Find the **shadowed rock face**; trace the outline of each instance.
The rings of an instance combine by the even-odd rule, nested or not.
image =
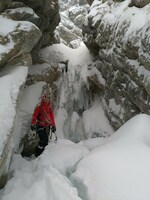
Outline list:
[[[90,6],[92,4],[94,0],[87,0],[87,2]]]
[[[141,8],[145,6],[150,3],[150,1],[148,0],[132,0],[132,3],[130,3],[134,6]]]
[[[150,114],[150,12],[149,14],[150,4],[142,8],[128,7],[132,5],[127,5],[127,1],[119,2],[106,2],[104,5],[100,0],[98,4],[92,4],[90,11],[87,17],[86,23],[83,28],[84,40],[87,46],[91,51],[91,52],[97,56],[96,66],[101,73],[106,82],[103,93],[101,92],[106,113],[111,121],[112,125],[117,129],[119,127],[129,119],[135,115],[142,112],[143,113]],[[141,23],[139,24],[134,23],[138,21],[140,15]],[[145,1],[132,1],[137,4]],[[97,15],[94,13],[98,10]]]
[[[11,5],[11,0],[1,0],[0,3],[0,13],[2,11]]]

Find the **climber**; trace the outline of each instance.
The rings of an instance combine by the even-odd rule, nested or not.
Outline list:
[[[51,106],[52,97],[48,94],[47,94],[42,97],[41,102],[35,109],[32,117],[31,128],[32,131],[36,131],[39,137],[39,142],[35,149],[35,156],[37,157],[43,152],[45,148],[48,144],[49,134],[51,128],[51,130],[54,134],[56,130],[56,124],[54,118],[54,114],[52,109]]]

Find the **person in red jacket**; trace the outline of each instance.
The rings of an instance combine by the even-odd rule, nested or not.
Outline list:
[[[40,105],[37,106],[34,111],[32,118],[31,126],[31,130],[33,131],[35,130],[39,137],[39,141],[38,145],[35,149],[35,156],[37,157],[43,152],[45,148],[48,144],[48,139],[50,128],[54,134],[56,130],[56,124],[54,118],[54,114],[50,104],[50,100],[51,100],[50,96],[43,96],[41,101]]]

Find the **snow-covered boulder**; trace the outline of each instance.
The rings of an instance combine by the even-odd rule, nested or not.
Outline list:
[[[4,67],[5,65],[9,63],[9,61],[16,57],[30,52],[38,41],[41,36],[41,33],[39,29],[33,24],[29,22],[25,21],[15,21],[2,16],[0,16],[0,25],[1,23],[0,30],[0,36],[1,40],[0,49],[0,67]]]
[[[150,200],[150,192],[149,188],[150,182],[150,175],[149,171],[150,167],[150,136],[149,132],[150,128],[150,115],[141,114],[136,116],[130,120],[125,124],[113,135],[107,141],[107,143],[95,149],[89,154],[79,162],[76,172],[71,176],[78,189],[80,197],[84,199],[97,200],[103,199],[110,200],[134,200],[132,199],[141,200]]]
[[[76,168],[77,163],[85,156],[89,153],[89,151],[86,147],[82,146],[84,145],[76,144],[68,140],[63,140],[59,139],[57,143],[50,143],[46,148],[42,155],[39,159],[39,167],[43,168],[47,165],[51,165],[60,172],[64,175],[70,175]]]
[[[0,5],[0,7],[1,15],[14,20],[19,21],[29,21],[33,23],[39,28],[42,33],[40,40],[39,39],[37,35],[33,35],[33,41],[34,41],[36,37],[38,42],[38,39],[39,41],[35,48],[31,48],[33,49],[31,53],[32,55],[32,61],[34,62],[38,62],[38,58],[37,54],[40,49],[41,48],[51,44],[55,42],[58,42],[56,38],[54,37],[54,33],[55,29],[59,22],[60,21],[59,8],[58,0],[52,1],[54,0],[38,0],[40,1],[34,0],[31,1],[21,0],[18,2],[10,0],[1,0]],[[32,39],[31,34],[29,40],[31,37]]]
[[[9,168],[14,171],[12,179],[8,183],[4,189],[0,194],[1,200],[12,200],[20,198],[24,200],[30,199],[35,200],[37,199],[42,200],[42,199],[47,200],[51,199],[52,200],[80,200],[82,199],[78,196],[78,192],[71,182],[68,177],[74,170],[79,160],[88,154],[88,150],[84,147],[66,140],[59,140],[57,144],[53,144],[48,145],[42,155],[36,159],[28,161],[24,159],[19,155],[14,155],[11,167]]]

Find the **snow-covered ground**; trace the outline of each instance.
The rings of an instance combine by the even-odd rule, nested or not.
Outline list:
[[[103,138],[103,142],[99,140],[91,139],[78,144],[72,143],[71,141],[58,139],[58,143],[52,143],[47,146],[43,154],[38,158],[29,161],[21,157],[19,154],[14,156],[11,170],[14,170],[14,174],[3,190],[1,190],[1,200],[28,200],[26,199],[35,200],[82,200],[98,200],[102,199],[107,200],[150,200],[150,175],[149,171],[150,167],[150,139],[149,135],[150,125],[150,116],[142,114],[136,116],[119,129],[115,134],[108,138]],[[93,150],[89,152],[91,145]],[[99,148],[98,145],[98,140],[99,142]]]
[[[83,198],[83,191],[84,191],[87,196],[87,199],[94,200],[104,199],[105,200],[142,200],[142,199],[146,200],[150,199],[150,175],[149,171],[150,165],[150,137],[149,133],[150,127],[150,116],[142,114],[139,114],[130,120],[125,124],[109,138],[106,139],[106,143],[90,152],[86,157],[79,162],[76,172],[72,175],[72,177],[80,191]],[[80,188],[84,189],[81,191]]]

